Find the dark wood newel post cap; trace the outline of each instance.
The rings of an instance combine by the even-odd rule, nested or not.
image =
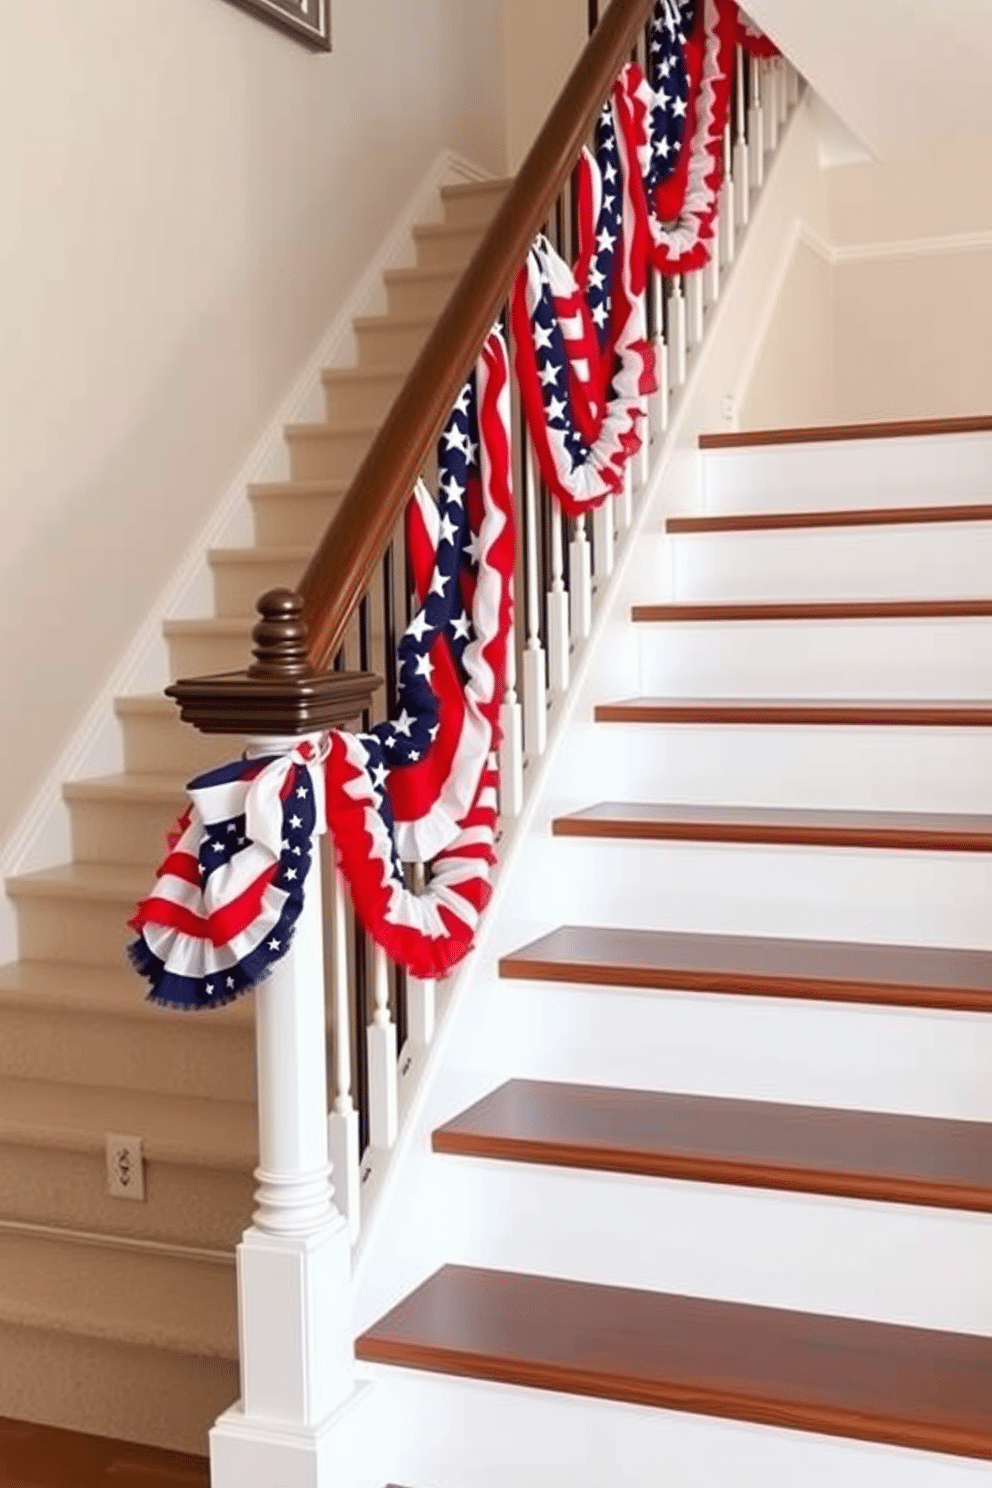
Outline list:
[[[203,732],[239,735],[299,735],[354,721],[370,703],[382,680],[374,674],[337,671],[317,672],[310,662],[303,598],[291,589],[273,589],[263,594],[256,605],[261,617],[252,632],[254,661],[244,671],[180,680],[165,689],[167,695],[178,703],[182,718]]]

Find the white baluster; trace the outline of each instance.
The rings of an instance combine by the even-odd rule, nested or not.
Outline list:
[[[766,152],[773,153],[777,149],[779,125],[779,101],[778,70],[775,59],[767,59],[763,65],[763,86],[765,131],[764,140]]]
[[[750,187],[753,192],[761,189],[764,178],[764,134],[763,111],[761,96],[761,69],[758,59],[750,59],[751,99],[748,130],[750,152]]]
[[[360,1178],[358,1113],[352,1098],[351,1047],[351,1023],[352,989],[349,984],[349,970],[347,924],[347,893],[340,871],[334,867],[332,857],[330,875],[331,942],[332,948],[331,976],[334,1028],[334,1097],[328,1121],[328,1136],[337,1204],[346,1218],[352,1244],[357,1240],[360,1226]]]
[[[406,1002],[408,1039],[411,1044],[421,1047],[428,1047],[433,1041],[436,1019],[436,982],[432,979],[421,979],[408,975],[406,985]],[[413,888],[416,893],[422,893],[425,886],[425,870],[422,864],[413,864]]]
[[[244,1488],[254,1455],[264,1446],[270,1481],[288,1482],[302,1474],[315,1483],[319,1428],[352,1389],[352,1353],[349,1227],[333,1200],[328,1151],[326,1044],[320,854],[314,846],[302,908],[288,952],[255,991],[259,1153],[255,1212],[237,1250],[241,1401],[220,1417],[210,1434],[211,1480],[215,1488]],[[269,756],[291,751],[301,739],[268,737],[249,741],[249,753]]]
[[[737,227],[745,227],[749,219],[750,184],[749,152],[745,129],[744,81],[744,54],[739,46],[736,51],[736,135],[734,149],[734,195]]]
[[[685,384],[687,373],[687,331],[686,306],[681,287],[681,276],[676,275],[670,281],[669,321],[670,339],[670,370],[673,386],[678,389]]]
[[[790,110],[798,104],[799,98],[799,75],[791,62],[786,61],[785,65],[786,73],[786,93],[787,103]]]
[[[521,812],[523,801],[523,740],[522,713],[516,690],[516,656],[514,628],[511,627],[507,643],[507,658],[504,700],[500,711],[502,739],[500,747],[500,812],[505,817],[515,817]]]
[[[553,499],[551,515],[551,588],[547,595],[547,619],[549,683],[552,694],[559,695],[568,690],[570,674],[569,629],[569,597],[564,582],[564,550],[561,512],[557,502]]]
[[[547,676],[544,650],[540,639],[537,483],[532,447],[528,442],[523,461],[523,475],[526,537],[524,554],[526,587],[527,636],[523,659],[524,717],[524,741],[528,758],[534,760],[544,753],[547,740]]]
[[[668,371],[668,352],[664,337],[664,281],[659,271],[651,271],[649,291],[652,299],[653,321],[655,329],[654,344],[656,368],[657,390],[648,403],[652,433],[661,434],[667,429],[669,392]]]
[[[718,236],[720,261],[724,267],[729,267],[733,262],[735,250],[735,186],[733,178],[733,153],[730,123],[724,130],[724,178],[721,190],[721,198],[718,221]]]
[[[789,115],[789,105],[787,72],[788,66],[784,57],[780,56],[773,61],[777,76],[777,95],[779,107],[778,119],[780,127],[786,123]]]
[[[369,1139],[371,1147],[390,1148],[395,1142],[398,1126],[398,1071],[396,1026],[392,1020],[388,1003],[389,989],[389,964],[385,951],[375,944],[372,959],[373,1018],[367,1030],[369,1089]]]
[[[593,512],[594,567],[595,577],[600,580],[606,579],[612,574],[614,566],[615,536],[615,527],[614,502],[611,496]]]
[[[573,643],[588,638],[591,628],[591,606],[592,594],[590,549],[585,526],[585,515],[577,517],[575,531],[570,547],[571,636]]]
[[[695,270],[685,275],[686,296],[685,300],[687,335],[687,346],[692,350],[701,343],[704,333],[704,297],[703,274],[701,270]]]
[[[662,338],[656,343],[657,375],[659,388],[655,401],[655,407],[657,411],[657,427],[660,434],[666,432],[669,424],[669,410],[671,389],[669,348]]]
[[[640,423],[642,442],[632,461],[627,464],[624,487],[619,500],[620,519],[624,530],[630,529],[633,519],[633,493],[635,489],[643,490],[649,481],[651,468],[650,435],[650,416],[649,399],[645,397],[642,401],[642,416]]]

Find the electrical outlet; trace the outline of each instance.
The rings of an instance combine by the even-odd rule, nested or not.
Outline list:
[[[105,1137],[106,1162],[108,1193],[111,1197],[139,1201],[145,1200],[142,1140],[137,1136],[107,1133]]]
[[[733,394],[726,394],[722,397],[721,404],[721,416],[724,422],[734,423],[736,418],[736,413],[735,400]]]

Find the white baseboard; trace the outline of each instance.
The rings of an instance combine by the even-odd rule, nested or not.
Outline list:
[[[211,547],[251,543],[251,513],[246,491],[250,483],[284,478],[289,469],[282,428],[288,423],[320,419],[323,415],[322,368],[347,365],[355,356],[352,322],[357,315],[377,312],[384,304],[383,272],[414,262],[413,226],[441,218],[441,186],[488,179],[490,175],[454,151],[440,152],[394,221],[392,227],[328,325],[243,464],[212,507],[211,513],[192,539],[172,577],[153,602],[141,626],[61,752],[0,850],[0,881],[16,874],[68,860],[71,854],[69,815],[61,793],[65,781],[119,771],[122,767],[122,744],[113,706],[116,697],[161,690],[168,682],[166,649],[161,628],[165,619],[209,615],[212,611],[212,591],[207,555]],[[0,896],[0,962],[17,959],[16,920],[11,900]]]

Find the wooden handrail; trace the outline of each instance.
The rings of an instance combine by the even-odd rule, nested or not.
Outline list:
[[[612,0],[567,82],[501,206],[416,361],[300,582],[313,667],[325,668],[340,645],[349,620],[400,519],[415,482],[489,330],[510,293],[521,264],[577,160],[597,116],[653,7],[653,0]]]

